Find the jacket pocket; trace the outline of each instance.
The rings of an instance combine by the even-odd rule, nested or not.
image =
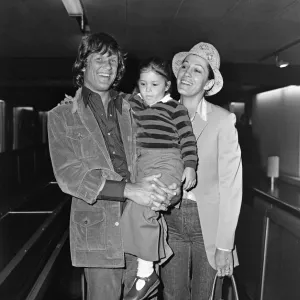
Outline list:
[[[102,209],[98,211],[74,211],[73,218],[73,222],[74,222],[71,226],[71,230],[74,229],[75,244],[76,250],[90,251],[97,250],[102,250],[106,249],[106,220],[104,211]]]
[[[73,146],[73,148],[77,156],[81,158],[94,158],[98,156],[99,154],[99,150],[93,137],[84,126],[78,126],[76,127],[71,127],[67,128],[67,131],[66,136],[70,139]]]
[[[77,140],[81,140],[89,136],[90,134],[87,129],[83,126],[78,126],[74,127],[70,126],[71,127],[67,127],[67,129],[66,136],[72,139]]]

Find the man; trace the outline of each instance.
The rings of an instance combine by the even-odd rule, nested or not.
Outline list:
[[[124,72],[124,57],[118,44],[112,37],[104,33],[100,33],[83,37],[73,69],[75,82],[78,87],[82,87],[77,95],[80,99],[72,104],[60,105],[49,112],[49,120],[48,124],[50,152],[55,176],[62,191],[73,196],[70,223],[70,242],[72,265],[84,268],[88,287],[88,300],[116,300],[121,298],[123,284],[125,288],[124,294],[129,289],[136,273],[136,259],[128,255],[124,255],[121,230],[119,221],[126,202],[126,198],[141,205],[149,206],[156,210],[165,210],[171,196],[175,194],[174,190],[165,188],[158,179],[159,175],[146,178],[141,182],[131,183],[134,177],[135,144],[132,135],[132,122],[129,105],[124,96],[113,90],[120,80]]]

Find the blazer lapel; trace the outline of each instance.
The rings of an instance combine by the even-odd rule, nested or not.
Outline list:
[[[207,126],[208,122],[203,120],[199,114],[197,113],[192,123],[194,135],[195,135],[197,141],[205,127]]]
[[[208,124],[209,122],[210,113],[212,112],[212,107],[211,103],[210,103],[205,100],[203,101],[206,101],[207,109],[206,114],[207,112],[207,118],[206,122],[197,112],[194,119],[192,123],[193,129],[194,134],[196,138],[196,140],[198,140],[203,131]]]

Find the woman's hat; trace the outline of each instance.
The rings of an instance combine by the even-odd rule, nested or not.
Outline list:
[[[221,74],[219,70],[220,66],[220,57],[218,52],[216,48],[212,45],[208,43],[200,42],[193,47],[189,52],[180,52],[176,54],[173,58],[172,62],[172,66],[173,72],[176,78],[178,74],[179,69],[181,66],[183,61],[189,54],[193,54],[201,57],[207,61],[210,65],[213,71],[214,75],[214,84],[212,88],[205,94],[208,96],[213,95],[219,92],[223,86],[223,79]]]

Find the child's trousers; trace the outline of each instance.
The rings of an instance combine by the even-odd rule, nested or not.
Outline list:
[[[165,221],[162,214],[154,211],[149,207],[139,205],[132,201],[128,201],[123,213],[121,221],[124,252],[131,254],[148,261],[153,261],[162,263],[168,259],[171,255],[172,251],[166,241],[167,235],[167,230]],[[175,182],[180,187],[184,166],[179,149],[147,149],[139,148],[137,162],[137,181],[145,177],[156,174],[161,174],[160,180],[168,186]]]

